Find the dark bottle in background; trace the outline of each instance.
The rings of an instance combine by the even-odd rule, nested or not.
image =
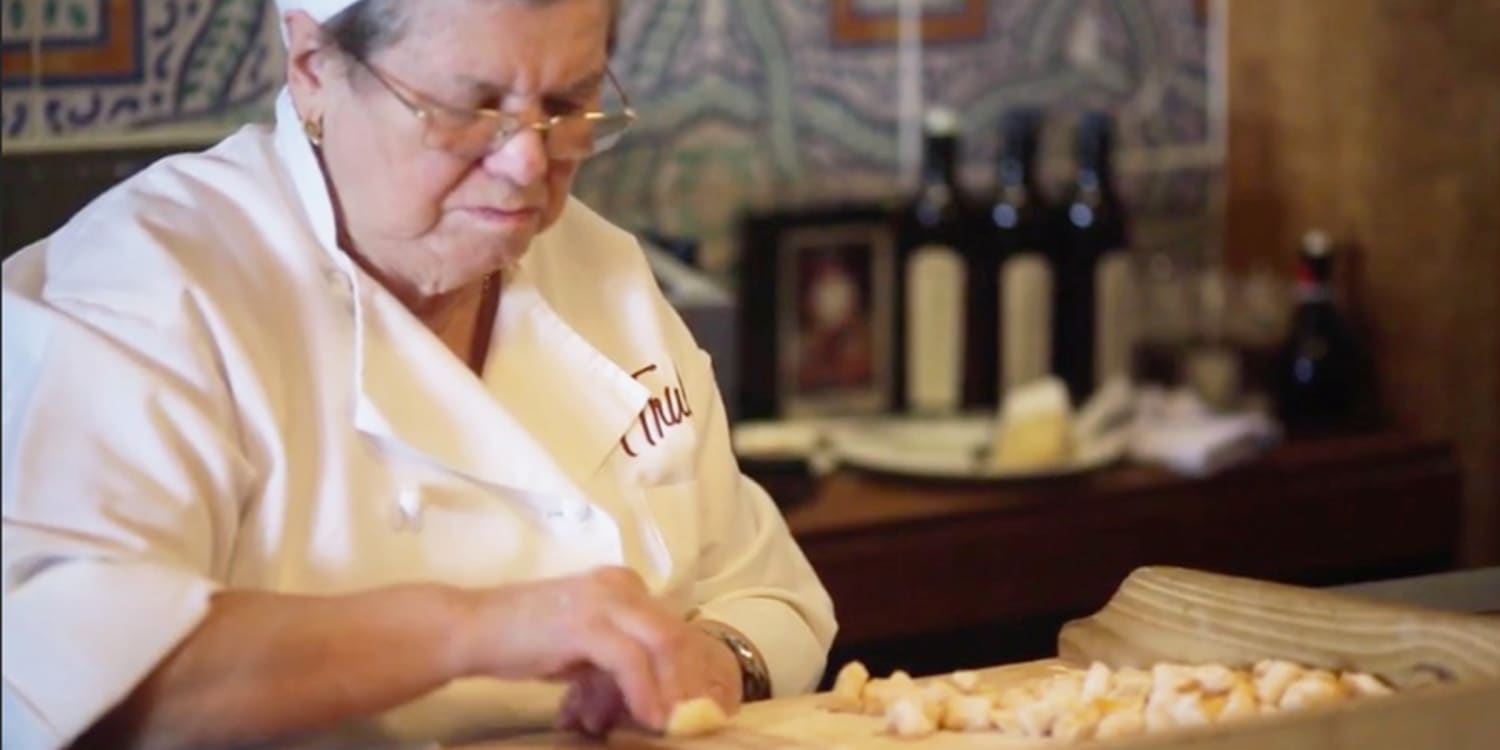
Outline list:
[[[1296,272],[1296,303],[1287,335],[1276,361],[1275,395],[1278,415],[1290,431],[1306,433],[1359,427],[1367,414],[1367,399],[1371,382],[1367,358],[1345,315],[1338,306],[1333,293],[1333,277],[1336,255],[1330,239],[1322,231],[1312,231],[1304,235],[1298,254]]]
[[[987,406],[1002,402],[1004,392],[1052,373],[1051,337],[1053,293],[1052,272],[1046,257],[1049,210],[1039,186],[1036,162],[1042,118],[1040,110],[1020,107],[1006,112],[1001,123],[1001,147],[997,164],[996,190],[988,208],[988,240],[979,244],[973,267],[973,355],[971,365],[971,382],[978,387],[973,403]]]
[[[895,393],[898,407],[922,415],[945,415],[957,412],[964,404],[966,345],[968,338],[969,261],[973,253],[974,203],[965,193],[958,174],[958,122],[954,112],[944,109],[929,110],[924,122],[924,149],[920,185],[896,216],[898,279],[896,299]]]
[[[1082,404],[1104,380],[1116,375],[1128,375],[1131,365],[1134,306],[1131,296],[1132,276],[1127,241],[1127,217],[1115,190],[1112,160],[1113,127],[1109,113],[1087,112],[1078,121],[1075,132],[1075,172],[1066,193],[1058,206],[1052,255],[1055,289],[1053,311],[1053,364],[1055,373],[1067,384],[1073,403]]]

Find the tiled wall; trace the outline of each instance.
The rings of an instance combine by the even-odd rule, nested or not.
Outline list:
[[[121,145],[143,141],[195,143],[221,134],[243,120],[264,116],[282,77],[281,45],[270,3],[259,0],[3,0],[3,128],[7,150],[30,147]]]
[[[1124,194],[1143,216],[1169,217],[1149,237],[1201,250],[1221,161],[1210,50],[1215,18],[1207,0],[922,0],[920,56],[902,56],[900,0],[625,0],[616,70],[644,116],[640,126],[620,147],[584,168],[576,193],[624,226],[699,237],[704,243],[704,264],[721,272],[732,266],[734,218],[746,207],[897,194],[911,166],[912,126],[921,103],[955,106],[964,118],[968,175],[977,187],[990,180],[997,118],[1011,105],[1040,105],[1048,110],[1047,164],[1053,174],[1065,167],[1066,125],[1085,107],[1104,107],[1120,114]],[[258,0],[3,0],[4,99],[0,112],[6,151],[211,141],[245,119],[265,117],[280,80],[282,57],[272,1]]]

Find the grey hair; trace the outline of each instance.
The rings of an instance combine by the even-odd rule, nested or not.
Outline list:
[[[321,27],[324,34],[341,50],[357,59],[367,60],[376,53],[400,41],[406,30],[409,9],[414,5],[408,0],[358,0],[351,5],[325,21]],[[610,14],[610,26],[607,36],[607,52],[612,55],[615,47],[619,10],[619,0],[607,0]],[[557,0],[517,0],[530,5],[545,5]]]

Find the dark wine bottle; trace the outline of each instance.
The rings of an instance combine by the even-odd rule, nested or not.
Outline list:
[[[964,403],[965,364],[968,335],[969,262],[973,243],[973,204],[961,184],[957,168],[958,126],[956,117],[950,110],[934,109],[925,118],[924,150],[920,186],[897,215],[898,256],[901,280],[897,292],[897,332],[895,374],[897,401],[905,410],[925,415],[955,414]]]
[[[1108,113],[1090,112],[1083,115],[1075,130],[1075,173],[1058,211],[1052,261],[1055,284],[1053,340],[1053,370],[1067,385],[1075,405],[1085,401],[1097,386],[1114,376],[1129,376],[1134,310],[1131,300],[1132,275],[1128,251],[1127,217],[1115,190],[1112,160],[1112,122]]]
[[[980,246],[973,265],[974,327],[971,381],[980,385],[974,402],[978,405],[993,405],[1002,401],[1004,392],[1051,373],[1052,274],[1045,255],[1049,211],[1038,185],[1036,162],[1042,113],[1034,109],[1018,109],[1007,112],[1001,123],[1001,149],[997,166],[996,190],[988,210],[989,243]]]
[[[1335,263],[1335,251],[1327,235],[1319,231],[1312,231],[1304,235],[1298,254],[1296,277],[1297,299],[1290,327],[1277,359],[1276,399],[1279,417],[1291,432],[1319,432],[1357,427],[1356,422],[1362,418],[1370,381],[1366,355],[1334,298],[1332,281]]]

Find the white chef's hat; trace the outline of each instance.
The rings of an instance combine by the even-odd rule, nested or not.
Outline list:
[[[283,19],[286,13],[299,10],[307,12],[316,22],[321,23],[341,11],[354,4],[358,0],[275,0],[279,11]]]
[[[359,0],[276,0],[278,15],[278,23],[283,43],[288,44],[288,31],[285,21],[286,14],[293,11],[306,11],[315,22],[320,24],[355,3]]]

